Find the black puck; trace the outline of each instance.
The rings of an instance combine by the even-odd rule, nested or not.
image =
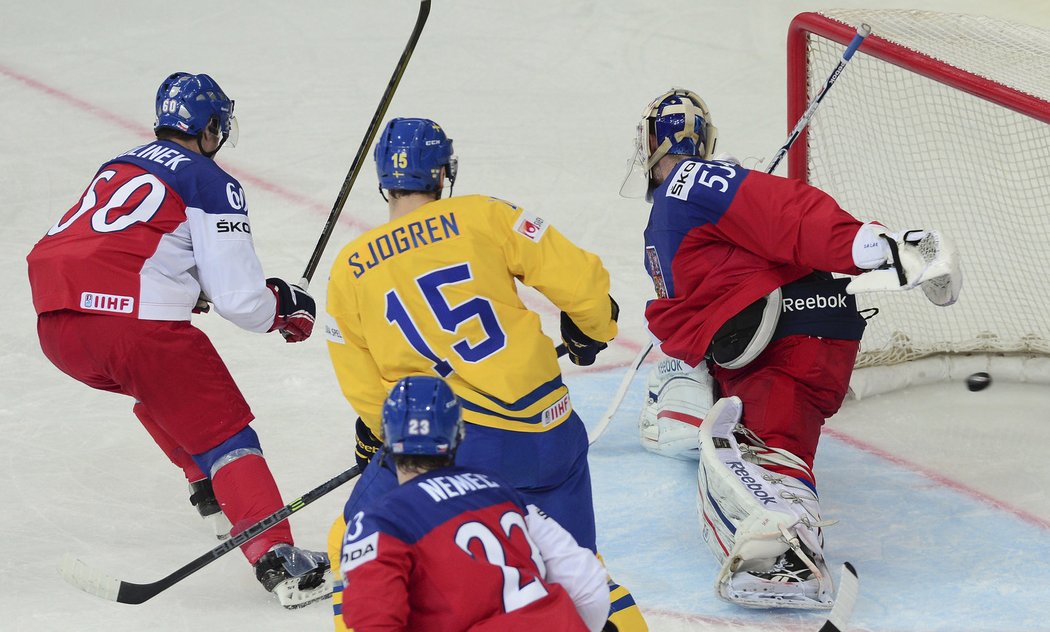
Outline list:
[[[969,376],[966,380],[966,384],[968,389],[973,392],[980,391],[986,388],[991,384],[992,379],[988,372],[978,372]]]

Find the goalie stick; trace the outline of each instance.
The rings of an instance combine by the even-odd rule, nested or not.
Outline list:
[[[298,285],[307,290],[351,190],[359,173],[369,148],[378,132],[379,128],[407,66],[423,29],[430,11],[431,0],[421,0],[419,10],[413,30],[364,136],[317,243]]]
[[[825,82],[824,86],[809,105],[789,135],[785,143],[777,152],[765,170],[766,173],[772,173],[797,139],[803,130],[807,127],[817,108],[863,41],[871,32],[870,26],[862,23],[858,28],[855,36],[843,53],[842,57]],[[626,374],[618,392],[605,416],[588,437],[592,445],[603,433],[622,402],[626,390],[643,360],[652,349],[654,343],[650,342],[641,352]]]
[[[67,554],[63,560],[60,573],[67,582],[84,591],[108,600],[129,604],[141,604],[174,585],[234,549],[287,519],[296,512],[360,474],[360,468],[356,465],[299,497],[272,514],[255,523],[208,552],[163,578],[152,583],[140,584],[123,581],[110,577]]]
[[[849,562],[845,562],[842,569],[839,588],[834,604],[826,622],[819,630],[819,632],[843,632],[852,614],[859,590],[859,580],[855,569]]]
[[[594,443],[604,432],[613,417],[620,406],[633,379],[639,368],[653,347],[652,343],[648,343],[636,356],[625,374],[617,391],[606,412],[599,422],[588,434],[588,439],[589,445]]]

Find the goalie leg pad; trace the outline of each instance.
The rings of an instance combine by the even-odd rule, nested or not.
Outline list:
[[[675,358],[667,358],[656,365],[649,374],[647,402],[642,411],[639,423],[640,442],[645,449],[660,455],[687,460],[698,460],[697,438],[700,426],[713,403],[715,385],[704,361],[694,368]]]
[[[740,445],[734,433],[744,429],[739,426],[743,405],[738,397],[721,398],[710,410],[699,436],[698,498],[697,502],[704,539],[721,566],[716,582],[717,595],[728,601],[750,607],[828,608],[832,602],[833,586],[821,553],[820,527],[826,525],[819,520],[819,502],[815,493],[807,484],[791,477],[770,472],[758,463],[763,461],[785,465],[802,462],[785,451]]]

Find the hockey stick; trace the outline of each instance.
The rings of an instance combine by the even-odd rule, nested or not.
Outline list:
[[[360,468],[356,465],[303,495],[201,556],[160,580],[144,584],[138,584],[115,579],[89,567],[81,561],[67,554],[59,572],[66,581],[84,591],[108,600],[129,604],[141,604],[206,566],[215,560],[287,519],[296,512],[360,474]]]
[[[618,389],[605,414],[595,427],[588,434],[588,439],[589,445],[594,443],[604,432],[613,417],[620,406],[633,379],[639,368],[653,347],[653,345],[650,341],[637,355],[632,362],[624,376]]]
[[[826,622],[819,630],[819,632],[843,632],[852,614],[859,590],[859,580],[855,569],[850,562],[845,562],[841,573],[839,589],[834,604]]]
[[[304,290],[308,287],[330,238],[340,214],[359,173],[363,162],[389,106],[410,59],[430,12],[431,0],[421,0],[419,10],[413,30],[364,136],[341,188],[299,284]]]
[[[802,132],[808,125],[819,105],[865,38],[870,34],[871,30],[867,24],[862,24],[857,28],[857,33],[844,52],[842,58],[829,76],[821,90],[810,104],[789,135],[785,143],[778,151],[764,172],[772,173]],[[617,411],[630,384],[641,363],[654,346],[651,341],[641,352],[627,372],[619,390],[606,414],[599,423],[589,435],[589,441],[592,445],[605,430],[611,419]]]
[[[858,27],[856,34],[845,50],[840,60],[829,76],[821,89],[807,108],[788,137],[787,141],[777,152],[766,169],[766,173],[772,173],[789,150],[801,133],[808,125],[817,108],[864,40],[871,32],[870,26],[863,23]]]

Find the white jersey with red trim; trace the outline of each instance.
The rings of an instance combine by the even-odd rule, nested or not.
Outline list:
[[[151,320],[187,321],[202,291],[220,315],[249,331],[265,332],[273,325],[277,301],[266,285],[262,268],[254,249],[242,186],[211,159],[169,141],[156,141],[136,148],[104,163],[78,202],[53,225],[27,256],[34,305],[38,314],[62,309]]]

